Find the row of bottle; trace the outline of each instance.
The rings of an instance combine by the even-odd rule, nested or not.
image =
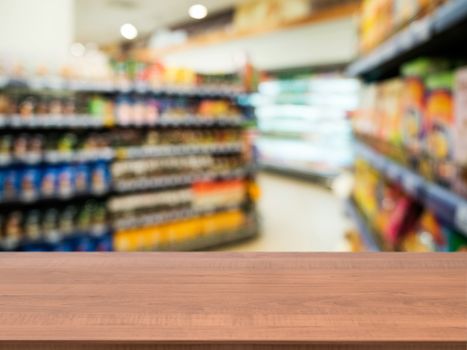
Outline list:
[[[217,210],[221,208],[240,206],[246,202],[247,196],[247,183],[243,180],[228,180],[226,181],[203,181],[194,183],[189,188],[175,189],[161,192],[151,193],[141,193],[115,197],[110,200],[109,204],[109,208],[114,225],[118,228],[125,227],[137,227],[149,225],[159,221],[164,221],[171,217],[184,216],[187,212],[190,216],[198,213]]]
[[[100,161],[98,162],[84,163],[68,165],[21,166],[5,168],[0,170],[0,202],[12,202],[16,201],[31,202],[43,198],[68,198],[75,195],[90,194],[102,194],[108,191],[111,185],[111,180],[108,162]]]
[[[39,118],[44,118],[48,116],[67,118],[74,116],[91,116],[108,124],[131,125],[152,125],[160,118],[177,118],[189,116],[197,116],[203,118],[217,118],[240,117],[242,113],[235,103],[228,99],[201,99],[186,97],[159,97],[125,94],[116,97],[80,94],[51,95],[27,92],[21,91],[7,91],[0,94],[0,117],[5,118],[12,116],[18,116],[24,119]]]
[[[41,134],[35,133],[7,134],[0,135],[0,159],[2,164],[13,162],[33,163],[42,161],[51,162],[58,162],[68,156],[79,153],[88,155],[92,159],[92,154],[97,159],[109,159],[112,155],[111,148],[167,145],[180,144],[202,144],[224,142],[237,142],[241,140],[241,134],[232,129],[222,130],[203,130],[171,129],[158,131],[130,130],[116,130],[112,132],[49,132]]]
[[[112,173],[114,181],[123,180],[129,180],[129,179],[154,177],[166,175],[186,174],[186,173],[214,171],[214,172],[227,171],[239,168],[246,164],[240,155],[193,155],[193,156],[173,157],[166,157],[147,159],[118,161],[112,164]]]
[[[25,211],[11,211],[0,216],[0,248],[8,250],[18,249],[21,246],[42,243],[56,244],[65,239],[77,235],[86,235],[98,237],[109,233],[109,228],[107,222],[107,216],[106,205],[104,202],[92,201],[88,201],[80,205],[71,205],[63,207],[49,208],[45,209],[35,208]]]
[[[174,246],[186,244],[200,238],[204,238],[215,237],[221,235],[226,235],[230,232],[237,232],[245,227],[247,220],[246,214],[238,209],[229,211],[179,220],[173,222],[167,223],[135,229],[123,230],[119,231],[114,234],[114,249],[118,251],[162,250],[166,249],[170,249]]]

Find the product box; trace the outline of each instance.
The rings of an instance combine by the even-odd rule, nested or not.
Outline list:
[[[444,227],[443,230],[444,235],[447,242],[447,251],[454,252],[467,252],[467,237],[454,230]]]
[[[454,187],[455,191],[467,197],[467,67],[463,67],[457,71],[455,77],[454,100],[454,113],[455,117],[454,140],[454,160],[456,165],[457,171]]]
[[[380,112],[381,114],[380,118],[381,122],[380,129],[381,127],[381,135],[382,139],[396,146],[400,145],[401,139],[401,129],[400,125],[402,117],[402,107],[401,103],[404,85],[401,79],[394,79],[384,83],[381,87],[381,108]]]
[[[443,227],[432,212],[425,210],[420,217],[415,227],[406,234],[401,243],[401,248],[403,251],[414,252],[422,252],[445,251],[447,248],[447,243],[444,236]]]
[[[428,93],[428,89],[426,83],[427,78],[437,72],[446,70],[450,64],[446,60],[438,59],[420,58],[406,64],[402,67],[402,73],[404,81],[404,91],[402,104],[403,114],[401,125],[402,142],[404,147],[407,150],[410,166],[428,178],[432,178],[431,169],[431,162],[426,156],[426,139],[428,124],[425,116]]]
[[[425,94],[425,89],[424,76],[422,72],[423,69],[420,64],[411,63],[413,64],[405,66],[403,70],[404,78],[405,92],[403,100],[403,110],[402,133],[403,143],[404,145],[411,155],[417,155],[421,153],[421,144],[424,132],[424,120]]]
[[[456,169],[454,161],[454,131],[455,127],[453,90],[454,86],[454,76],[452,72],[445,72],[431,75],[427,80],[427,86],[429,90],[426,106],[426,114],[425,112],[427,126],[426,145],[428,154],[433,159],[433,174],[436,182],[447,187],[452,187],[456,173]]]

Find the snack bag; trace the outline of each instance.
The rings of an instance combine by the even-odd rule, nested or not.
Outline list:
[[[425,211],[421,216],[416,227],[403,238],[401,245],[402,251],[413,252],[424,252],[443,251],[446,247],[446,243],[442,226],[431,212]]]

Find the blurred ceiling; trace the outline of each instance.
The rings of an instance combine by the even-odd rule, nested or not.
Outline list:
[[[141,34],[152,32],[154,29],[184,22],[194,21],[188,15],[188,9],[192,4],[200,3],[206,6],[210,13],[222,10],[241,2],[243,0],[76,0],[75,34],[76,40],[85,43],[90,43],[104,44],[117,41],[121,39],[119,31],[121,25],[128,22],[134,24],[138,29]]]

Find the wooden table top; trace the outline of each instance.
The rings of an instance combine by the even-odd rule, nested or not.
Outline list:
[[[232,253],[2,253],[0,257],[0,342],[23,341],[83,341],[141,343],[186,342],[284,342],[297,343],[330,342],[467,342],[467,254],[400,254]]]

